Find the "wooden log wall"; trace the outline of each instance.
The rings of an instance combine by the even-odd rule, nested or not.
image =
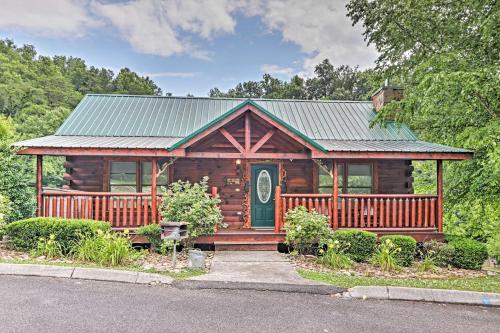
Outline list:
[[[107,186],[104,183],[105,175],[104,165],[105,165],[103,157],[93,156],[68,156],[64,164],[66,171],[63,177],[66,183],[63,188],[73,190],[95,192],[105,191]]]
[[[377,169],[378,176],[378,194],[413,194],[413,180],[412,175],[413,167],[410,160],[377,160],[378,170]]]

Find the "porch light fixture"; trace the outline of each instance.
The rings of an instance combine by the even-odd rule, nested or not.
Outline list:
[[[236,159],[235,163],[237,164],[235,165],[241,165],[241,159]]]

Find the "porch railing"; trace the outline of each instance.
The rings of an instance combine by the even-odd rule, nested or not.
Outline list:
[[[334,212],[333,195],[329,194],[281,194],[276,199],[281,202],[276,206],[280,208],[279,220],[276,226],[277,231],[282,229],[286,220],[286,212],[301,205],[310,211],[314,210],[319,213],[328,217],[328,221],[333,229],[346,228],[358,228],[368,230],[404,231],[409,230],[429,230],[442,231],[438,222],[438,195],[390,194],[338,194],[337,211]]]
[[[46,191],[42,193],[42,207],[40,215],[48,217],[56,217],[76,219],[91,219],[105,221],[109,221],[114,228],[130,228],[142,226],[160,220],[158,209],[161,201],[161,196],[157,196],[154,204],[150,193],[120,193],[98,192],[70,192]]]

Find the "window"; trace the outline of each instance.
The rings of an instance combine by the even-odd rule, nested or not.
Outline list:
[[[137,181],[136,172],[137,174],[136,162],[111,162],[110,171],[110,192],[136,192],[137,186]]]
[[[352,194],[368,194],[372,193],[372,164],[347,164],[347,181],[347,193]]]
[[[110,173],[109,188],[110,192],[124,193],[125,192],[151,192],[152,174],[152,161],[140,161],[124,162],[112,161],[110,164]],[[157,191],[160,192],[162,187],[168,185],[168,170],[157,177]],[[142,177],[137,177],[138,172]],[[160,166],[163,161],[160,161]]]
[[[141,183],[142,191],[140,192],[144,192],[148,193],[151,192],[151,186],[152,178],[151,174],[152,172],[152,163],[150,162],[142,162],[141,168],[142,172],[142,178]],[[157,177],[157,192],[161,192],[161,187],[164,187],[168,185],[168,171],[166,171]]]
[[[352,163],[338,163],[338,183],[339,193],[358,194],[370,194],[373,190],[373,183],[372,176],[373,172],[372,168],[372,164]],[[319,170],[318,193],[332,193],[333,178],[330,173],[320,168]],[[347,179],[346,183],[343,179]]]
[[[333,179],[331,173],[326,171],[324,168],[319,168],[319,179],[318,184],[319,188],[318,189],[318,193],[324,194],[328,194],[332,193]],[[343,166],[342,164],[338,164],[338,187],[339,193],[343,193]]]

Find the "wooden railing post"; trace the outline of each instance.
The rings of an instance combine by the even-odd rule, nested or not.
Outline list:
[[[156,199],[157,191],[157,162],[157,158],[153,158],[152,161],[152,167],[151,198],[151,213],[152,223],[156,223],[157,209],[157,197]]]
[[[217,197],[218,193],[218,191],[217,187],[212,187],[211,190],[211,197],[213,198]],[[218,226],[217,223],[214,227],[214,232],[215,234],[218,230]]]
[[[42,171],[43,163],[43,156],[41,155],[36,155],[37,160],[36,175],[36,183],[37,205],[37,215],[42,217],[43,213],[43,199],[42,195],[43,187],[42,181],[43,169]]]
[[[333,175],[333,211],[328,214],[332,214],[333,220],[333,228],[335,231],[338,227],[338,168],[337,161],[333,159],[333,166],[332,171]]]
[[[280,212],[281,204],[281,188],[280,186],[276,186],[275,191],[275,233],[279,233],[281,225],[281,216]]]
[[[443,171],[442,160],[437,160],[437,197],[438,195],[437,204],[437,222],[438,232],[442,232],[443,230]]]

